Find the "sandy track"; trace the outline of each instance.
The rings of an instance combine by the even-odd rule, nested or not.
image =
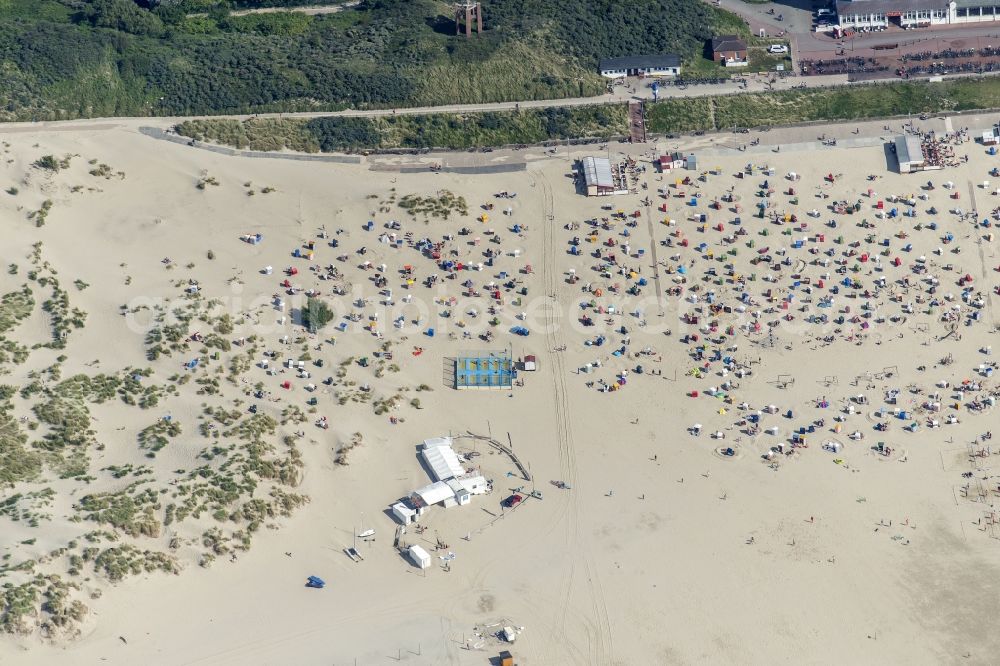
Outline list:
[[[590,663],[601,664],[609,663],[613,653],[611,629],[602,587],[592,561],[589,543],[580,537],[580,501],[571,496],[567,528],[567,552],[573,554],[565,583],[566,609],[577,577],[583,577],[591,608],[593,631],[589,634],[591,653]],[[573,432],[572,407],[569,401],[566,383],[567,370],[563,352],[554,351],[562,344],[563,339],[555,325],[550,325],[545,332],[549,360],[553,368],[552,377],[560,466],[564,479],[580,492],[578,488],[578,469]],[[573,316],[575,312],[567,314],[565,304],[569,303],[572,295],[563,300],[558,276],[555,271],[556,257],[555,231],[559,223],[556,218],[551,185],[544,173],[539,172],[537,176],[542,198],[543,248],[543,281],[545,296],[551,300],[553,307],[563,303],[561,325],[566,325],[565,315]],[[582,571],[577,569],[577,558],[582,563]]]

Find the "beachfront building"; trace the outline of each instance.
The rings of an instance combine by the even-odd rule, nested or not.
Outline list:
[[[658,55],[646,55],[605,58],[599,62],[599,71],[602,76],[613,79],[631,76],[635,77],[656,76],[676,76],[680,74],[681,62],[680,56],[673,54],[660,54]]]
[[[390,507],[393,517],[402,525],[409,525],[417,519],[417,511],[405,503],[401,501],[395,503]]]
[[[904,29],[1000,20],[1000,3],[996,3],[991,0],[840,0],[836,3],[838,26],[842,30],[862,30],[883,29],[893,26],[900,27]]]
[[[464,470],[453,448],[453,437],[436,437],[425,440],[421,446],[421,457],[433,477],[437,481],[464,475]]]
[[[683,153],[675,151],[659,157],[659,163],[660,171],[664,173],[677,169],[681,169],[685,167],[686,159]]]
[[[627,166],[623,163],[613,165],[608,158],[594,157],[584,157],[578,164],[578,171],[582,178],[584,188],[587,196],[602,196],[628,194],[627,173]]]
[[[900,135],[895,138],[893,145],[893,149],[896,155],[900,173],[910,173],[925,170],[928,166],[928,161],[923,149],[920,138],[913,135]]]
[[[470,504],[472,496],[489,493],[492,489],[486,478],[474,471],[466,471],[453,448],[453,439],[449,437],[437,437],[425,440],[420,446],[420,457],[433,482],[415,490],[406,498],[391,505],[390,509],[393,516],[400,524],[407,525],[417,520],[430,506],[439,505],[444,507],[461,506]]]
[[[697,170],[697,157],[692,153],[685,156],[683,153],[674,151],[666,155],[661,155],[658,160],[658,163],[661,173],[668,173],[672,171],[680,169]]]
[[[981,139],[982,144],[988,146],[995,146],[1000,145],[1000,122],[989,129],[982,132]]]

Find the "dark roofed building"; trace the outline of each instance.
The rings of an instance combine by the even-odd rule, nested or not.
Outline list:
[[[680,73],[681,59],[677,54],[660,54],[656,55],[626,56],[601,59],[599,69],[602,76],[609,78],[615,78],[629,76],[655,76],[670,75],[675,76]]]
[[[747,43],[736,35],[720,35],[713,38],[711,44],[712,52],[714,61],[726,64],[744,64],[747,60]]]

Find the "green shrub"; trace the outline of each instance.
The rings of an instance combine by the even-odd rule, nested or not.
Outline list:
[[[315,333],[321,329],[327,324],[334,319],[335,315],[326,302],[318,298],[308,297],[305,307],[301,310],[301,322],[308,330]]]

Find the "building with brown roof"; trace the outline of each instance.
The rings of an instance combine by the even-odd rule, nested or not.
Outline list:
[[[747,43],[736,35],[722,35],[713,37],[711,45],[713,60],[726,66],[743,65],[747,64]]]

